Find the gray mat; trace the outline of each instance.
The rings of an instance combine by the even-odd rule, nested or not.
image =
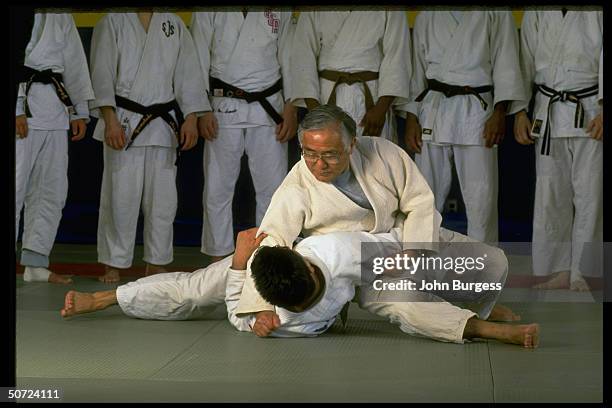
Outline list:
[[[23,284],[19,276],[17,292],[17,373],[19,387],[61,387],[66,402],[239,401],[333,401],[444,402],[575,401],[602,401],[603,379],[602,304],[589,302],[508,303],[527,322],[539,322],[542,329],[541,348],[530,350],[493,341],[479,340],[462,345],[443,343],[404,334],[396,327],[351,305],[346,332],[337,325],[320,338],[292,339],[261,339],[251,334],[236,332],[224,318],[225,313],[222,307],[204,320],[181,322],[144,321],[125,317],[117,306],[98,312],[63,320],[59,314],[65,292],[70,288],[87,291],[108,289],[115,286],[98,283],[95,279],[77,277],[71,288],[43,283]]]

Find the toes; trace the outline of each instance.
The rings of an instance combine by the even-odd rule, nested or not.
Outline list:
[[[65,299],[65,309],[67,309],[72,306],[74,291],[70,291],[66,294]]]

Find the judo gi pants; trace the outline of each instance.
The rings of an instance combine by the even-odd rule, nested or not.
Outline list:
[[[452,180],[452,166],[454,162],[466,210],[468,224],[467,235],[472,238],[481,242],[496,243],[498,239],[498,209],[497,205],[498,189],[498,170],[497,147],[487,148],[483,146],[453,145],[439,145],[423,142],[421,154],[415,155],[415,162],[430,186],[434,194],[436,207],[439,212],[443,212],[445,201],[450,191]]]
[[[235,188],[240,172],[240,163],[242,155],[246,153],[256,195],[256,225],[259,226],[268,207],[273,194],[286,176],[288,165],[288,150],[287,143],[280,143],[276,140],[275,127],[267,126],[257,126],[245,128],[219,128],[217,138],[212,141],[205,141],[203,163],[204,171],[203,208],[202,253],[214,256],[226,255],[234,251],[232,204]]]
[[[444,297],[433,293],[413,290],[399,291],[387,291],[375,290],[372,285],[366,285],[359,288],[358,302],[361,308],[389,320],[393,324],[397,324],[404,333],[431,338],[439,341],[460,343],[464,343],[463,334],[468,320],[475,316],[483,320],[487,320],[502,291],[495,290],[478,292],[466,291]],[[459,278],[463,282],[485,282],[505,284],[508,271],[508,262],[503,250],[476,241],[464,235],[442,228],[440,228],[440,243],[451,243],[446,248],[441,244],[439,256],[443,258],[447,257],[468,256],[473,258],[486,254],[485,269],[471,277],[461,277],[453,271],[433,271],[433,278],[440,282]]]
[[[117,268],[128,268],[132,265],[138,217],[141,207],[144,215],[144,261],[150,264],[163,265],[171,263],[173,259],[173,224],[177,208],[176,169],[175,163],[176,153],[175,148],[158,146],[132,147],[126,150],[115,150],[104,144],[104,168],[102,182],[97,239],[98,262]]]
[[[581,276],[602,276],[601,262],[595,260],[602,257],[603,225],[603,142],[585,137],[552,138],[550,156],[540,155],[541,138],[537,139],[535,148],[536,160],[536,182],[532,245],[533,267],[534,275],[542,276],[561,271],[570,271],[571,281]]]
[[[126,315],[135,318],[157,320],[184,320],[201,318],[215,310],[217,306],[224,305],[226,289],[227,273],[232,261],[232,255],[214,263],[205,268],[192,272],[178,272],[158,274],[142,278],[118,287],[116,294],[119,306]]]
[[[15,204],[16,218],[16,236],[18,236],[21,209],[24,208],[24,228],[22,238],[22,266],[48,267],[48,257],[52,249],[66,200],[68,188],[67,172],[68,168],[68,138],[66,130],[56,130],[52,131],[29,129],[28,136],[23,139],[16,139],[15,143],[16,155]]]

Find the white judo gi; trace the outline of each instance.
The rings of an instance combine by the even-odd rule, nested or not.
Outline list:
[[[91,55],[91,70],[96,99],[91,105],[93,115],[100,115],[98,107],[113,106],[129,140],[142,115],[117,107],[115,95],[122,96],[145,106],[169,102],[176,99],[184,116],[209,109],[208,101],[202,91],[203,83],[192,38],[181,18],[172,13],[153,13],[148,30],[146,32],[136,13],[109,13],[100,20],[93,31]],[[173,224],[177,207],[175,151],[178,142],[172,128],[159,116],[148,124],[128,150],[117,151],[104,144],[104,169],[101,194],[97,244],[99,262],[115,268],[128,268],[132,264],[138,216],[141,206],[144,214],[144,260],[149,264],[164,265],[173,261]],[[103,142],[105,124],[100,116],[93,137]]]
[[[53,246],[68,191],[68,131],[71,121],[78,119],[89,121],[88,101],[94,97],[88,71],[86,56],[72,16],[68,14],[54,13],[35,13],[31,38],[26,48],[24,65],[38,71],[51,70],[62,75],[63,82],[75,110],[71,113],[59,98],[53,85],[33,82],[26,97],[31,117],[27,117],[28,133],[26,138],[17,138],[15,142],[16,156],[16,177],[15,181],[16,205],[16,235],[19,230],[20,214],[25,202],[24,219],[24,229],[22,239],[22,265],[47,268],[48,258]],[[25,115],[26,82],[19,85],[16,116]]]
[[[291,64],[293,68],[292,87],[297,104],[304,104],[300,99],[311,98],[317,100],[322,104],[327,104],[335,82],[319,77],[318,71],[329,70],[351,73],[363,71],[378,72],[379,78],[366,82],[375,103],[382,96],[409,98],[409,83],[411,72],[411,52],[410,33],[405,12],[401,11],[319,11],[300,13],[294,38]],[[351,85],[344,83],[336,87],[336,105],[346,111],[358,125],[366,114],[364,86],[358,82]],[[397,142],[395,120],[391,108],[386,117],[381,137]],[[362,136],[363,127],[357,126],[358,136]]]
[[[483,106],[477,97],[471,94],[446,97],[441,92],[429,91],[421,102],[415,102],[405,105],[406,110],[417,116],[421,125],[423,145],[415,160],[424,176],[430,184],[436,198],[436,208],[441,212],[450,189],[452,180],[452,164],[454,160],[467,215],[469,236],[479,241],[494,242],[498,241],[498,215],[497,204],[498,186],[497,147],[487,148],[483,136],[485,123],[491,116],[496,103],[501,101],[524,100],[524,94],[518,58],[518,37],[512,14],[505,11],[422,11],[417,16],[413,32],[414,68],[411,85],[413,99],[427,88],[427,79],[433,79],[451,85],[477,87],[493,85],[493,91],[479,94],[488,106]]]
[[[603,13],[599,11],[568,11],[564,17],[561,11],[526,11],[523,17],[521,31],[521,65],[525,79],[527,98],[521,103],[515,103],[517,110],[526,109],[533,91],[535,95],[532,136],[536,138],[536,184],[533,229],[533,269],[535,275],[541,276],[561,271],[571,271],[571,281],[582,275],[601,276],[601,268],[583,268],[584,257],[601,256],[601,244],[603,240],[603,141],[592,139],[586,129],[590,121],[602,111],[597,101],[603,100]],[[534,89],[534,84],[544,85],[558,92],[579,90],[599,85],[599,90],[580,100],[584,114],[583,124],[575,122],[577,105],[569,100],[553,102],[548,112],[549,97]],[[546,120],[550,127],[550,155],[541,154],[541,150]]]
[[[350,168],[373,209],[364,208],[354,202],[332,184],[319,181],[312,175],[303,158],[291,170],[274,195],[259,230],[269,235],[260,244],[271,246],[279,245],[291,247],[298,235],[308,236],[340,231],[367,231],[371,233],[389,232],[394,226],[402,229],[404,249],[437,249],[435,244],[439,239],[439,228],[441,217],[434,207],[434,198],[430,188],[415,164],[405,151],[395,144],[385,139],[376,137],[357,137],[350,159]],[[263,310],[272,310],[272,306],[263,299],[256,290],[249,270],[237,313],[251,313]]]
[[[282,77],[283,90],[266,98],[278,113],[282,114],[285,100],[289,100],[289,51],[293,30],[290,12],[268,11],[248,12],[246,17],[240,12],[193,12],[190,29],[196,45],[206,90],[210,97],[212,109],[219,125],[216,139],[205,142],[203,164],[204,169],[202,253],[215,256],[225,255],[234,251],[232,204],[235,187],[240,171],[241,156],[246,153],[256,195],[256,225],[260,224],[274,192],[286,175],[288,164],[288,144],[276,141],[276,124],[260,103],[229,97],[219,96],[219,90],[210,89],[209,76],[249,92],[259,92],[271,87]]]
[[[231,255],[203,269],[190,273],[181,272],[160,274],[140,279],[117,288],[117,301],[123,312],[129,316],[143,319],[180,320],[192,319],[204,316],[225,300],[230,322],[240,331],[250,331],[255,321],[255,316],[237,317],[236,310],[246,276],[246,271],[231,270]],[[355,297],[355,286],[362,284],[361,265],[361,243],[381,242],[401,249],[396,230],[391,233],[373,234],[362,232],[343,232],[314,236],[303,240],[295,247],[296,251],[320,268],[326,281],[324,295],[314,306],[301,313],[294,313],[279,307],[274,308],[280,319],[281,326],[270,334],[274,337],[298,337],[319,335],[331,327],[345,304]],[[365,286],[360,288],[359,305],[366,310],[388,319],[406,333],[428,337],[442,341],[462,343],[466,321],[475,315],[486,320],[500,293],[483,294],[484,301],[475,307],[478,313],[455,306],[432,294],[419,293],[419,301],[410,302],[416,295],[408,292],[403,299],[397,297],[391,302],[376,298],[385,295]],[[507,272],[507,261],[502,250],[486,247],[490,256],[487,274],[490,280],[504,284]],[[447,231],[450,237],[454,233]]]

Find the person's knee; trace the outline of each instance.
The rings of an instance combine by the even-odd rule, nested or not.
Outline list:
[[[505,282],[509,269],[509,264],[508,259],[503,250],[499,248],[493,247],[489,247],[486,252],[487,256],[486,266],[487,266],[488,275],[491,277],[495,277],[497,282]]]

